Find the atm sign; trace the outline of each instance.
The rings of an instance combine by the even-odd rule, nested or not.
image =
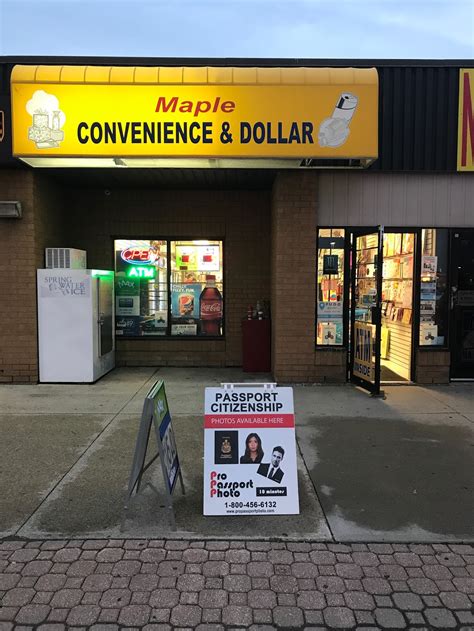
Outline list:
[[[374,378],[373,349],[372,326],[367,323],[356,321],[355,328],[353,374],[362,379],[369,382],[373,382]]]
[[[127,248],[121,252],[121,258],[126,262],[132,264],[141,265],[154,263],[156,259],[155,253],[149,248]]]

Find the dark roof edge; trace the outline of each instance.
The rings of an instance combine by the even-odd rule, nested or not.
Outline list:
[[[210,66],[263,67],[297,67],[301,66],[314,67],[393,67],[474,67],[474,59],[322,59],[300,58],[228,58],[166,57],[132,57],[68,56],[0,56],[0,63],[13,64],[42,64],[65,65],[71,64],[92,65],[127,65],[134,66],[138,65],[151,66]]]

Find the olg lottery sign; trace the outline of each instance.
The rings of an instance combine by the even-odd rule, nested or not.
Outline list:
[[[299,514],[299,509],[293,397],[293,389],[273,387],[269,384],[262,387],[235,387],[231,385],[220,388],[206,388],[205,396],[204,481],[204,515],[277,514]]]

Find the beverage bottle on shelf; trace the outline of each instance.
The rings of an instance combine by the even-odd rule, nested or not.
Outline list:
[[[206,275],[206,286],[201,293],[199,301],[200,307],[201,334],[212,336],[219,335],[220,322],[223,314],[222,303],[222,298],[221,294],[215,285],[215,275]]]

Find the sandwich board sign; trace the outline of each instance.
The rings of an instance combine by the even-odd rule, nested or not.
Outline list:
[[[179,478],[183,495],[185,493],[179,459],[165,389],[164,381],[156,381],[145,398],[128,486],[128,498],[138,492],[144,472],[159,458],[161,463],[161,467],[168,504],[174,525],[175,526],[172,496],[176,483]],[[158,450],[156,454],[145,464],[149,438],[152,424],[154,427]]]
[[[204,515],[272,515],[299,514],[299,509],[293,391],[290,387],[278,387],[274,384],[246,384],[221,384],[221,388],[211,387],[205,390],[204,451]]]

